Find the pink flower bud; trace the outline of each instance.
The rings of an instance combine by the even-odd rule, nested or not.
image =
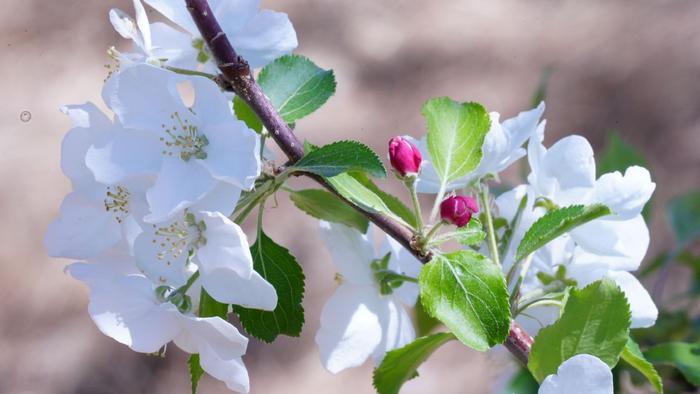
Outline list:
[[[422,157],[419,149],[405,138],[398,136],[392,138],[389,142],[389,154],[390,162],[395,171],[402,177],[406,176],[408,174],[418,174],[422,161]]]
[[[456,195],[447,198],[442,201],[440,208],[442,219],[459,227],[462,227],[469,223],[473,214],[478,212],[478,207],[476,202],[473,198],[465,196]]]

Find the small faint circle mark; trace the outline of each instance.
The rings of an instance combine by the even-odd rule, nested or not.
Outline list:
[[[25,110],[20,113],[20,120],[25,123],[30,121],[32,116],[32,114],[28,111]]]

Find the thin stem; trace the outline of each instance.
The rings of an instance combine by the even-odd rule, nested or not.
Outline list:
[[[200,272],[196,271],[197,272],[193,273],[187,281],[186,284],[180,287],[175,290],[168,296],[167,301],[169,301],[176,295],[180,294],[184,295],[200,276]]]
[[[513,318],[518,316],[525,311],[530,308],[538,306],[553,306],[562,307],[562,301],[557,299],[545,298],[534,300],[528,303],[518,307],[513,314]]]
[[[203,72],[192,70],[175,67],[170,66],[166,66],[163,68],[165,68],[176,73],[184,75],[199,76],[205,77],[209,79],[213,80],[217,77],[215,75]]]
[[[444,196],[446,192],[446,183],[442,182],[439,190],[437,195],[436,195],[432,210],[430,215],[429,220],[431,223],[435,221],[437,217],[439,210],[441,204],[444,198]]]
[[[411,196],[414,213],[416,220],[416,226],[415,230],[421,235],[423,234],[424,228],[420,203],[418,197],[416,187],[416,178],[414,175],[405,182],[406,186],[409,190]]]
[[[499,256],[497,243],[489,201],[489,190],[487,184],[481,184],[479,196],[480,204],[484,212],[486,219],[487,230],[488,246],[491,258],[496,265],[500,267],[501,265]]]
[[[439,229],[445,222],[441,220],[434,225],[425,236],[421,242],[425,245],[429,244],[431,240],[435,235]]]
[[[520,289],[531,264],[533,257],[533,253],[530,253],[523,261],[522,267],[516,283],[514,287],[510,297],[510,302],[513,306],[520,296]],[[506,282],[509,286],[510,281]],[[518,264],[518,262],[515,263]]]

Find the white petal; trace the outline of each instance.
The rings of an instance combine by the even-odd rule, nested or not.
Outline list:
[[[155,283],[177,287],[184,285],[188,277],[188,273],[185,267],[190,247],[189,242],[176,236],[161,235],[159,231],[177,222],[179,227],[185,226],[182,220],[177,221],[172,220],[155,225],[145,224],[142,232],[134,240],[134,252],[136,263],[140,270]]]
[[[342,277],[344,282],[356,284],[374,284],[374,276],[370,266],[371,262],[375,259],[375,253],[372,235],[372,226],[369,227],[367,234],[362,234],[357,230],[341,224],[320,221],[320,236],[331,255],[334,263]]]
[[[547,150],[543,164],[547,175],[556,179],[561,187],[565,189],[576,187],[589,187],[593,186],[595,179],[595,165],[593,149],[585,138],[577,135],[574,135],[563,138],[557,142]]]
[[[196,254],[202,273],[217,273],[224,276],[226,271],[230,271],[244,278],[249,278],[253,271],[253,263],[246,235],[240,227],[219,212],[205,212],[197,213],[197,219],[202,220],[206,226],[204,234],[206,238],[206,244],[198,249]]]
[[[222,27],[236,49],[249,63],[251,67],[256,68],[262,67],[280,56],[291,53],[298,45],[296,34],[287,14],[266,10],[262,10],[240,29],[230,30],[225,22]]]
[[[122,238],[121,227],[112,214],[105,210],[103,201],[97,201],[79,192],[73,192],[66,196],[61,206],[59,217],[49,225],[43,242],[50,256],[83,259],[94,257],[117,243]]]
[[[606,364],[596,357],[588,354],[580,354],[570,358],[561,364],[558,369],[556,374],[547,376],[542,383],[538,392],[540,394],[613,394],[613,380],[611,370]]]
[[[241,358],[225,359],[218,358],[214,352],[210,351],[204,351],[200,353],[200,364],[204,371],[213,377],[224,382],[229,389],[236,392],[244,393],[248,393],[250,389],[249,378],[247,370]]]
[[[149,51],[151,47],[151,34],[149,22],[146,12],[140,0],[133,0],[133,5],[135,10],[136,22],[137,25],[142,37],[145,50]]]
[[[77,263],[66,267],[71,275],[89,286],[91,290],[89,312],[93,320],[101,332],[136,351],[147,353],[156,352],[175,337],[181,330],[177,317],[178,312],[170,303],[158,305],[151,282],[146,278],[139,276],[119,276],[111,273],[99,264],[89,264]]]
[[[103,97],[105,101],[118,117],[122,125],[128,128],[147,130],[158,132],[162,131],[162,125],[171,126],[174,122],[171,115],[177,112],[181,115],[189,114],[189,110],[184,105],[177,90],[177,82],[184,79],[177,74],[160,68],[145,64],[138,64],[122,70],[111,77],[103,90]]]
[[[614,218],[625,220],[630,219],[640,214],[644,206],[651,196],[655,188],[655,183],[652,182],[649,171],[642,167],[636,166],[628,167],[623,177],[620,172],[616,172],[605,174],[596,181],[593,197],[595,201],[605,204],[615,213]]]
[[[186,8],[184,2],[168,0],[144,0],[146,4],[147,4],[156,10],[191,34],[196,37],[200,36],[198,29],[194,23],[190,14]]]
[[[573,230],[570,234],[582,250],[576,252],[575,260],[577,264],[587,264],[615,270],[622,270],[629,271],[637,269],[645,255],[649,245],[649,232],[643,216],[639,215],[633,219],[623,221],[598,219],[585,224]]]
[[[93,143],[86,152],[84,161],[98,182],[109,184],[116,184],[122,182],[131,177],[152,175],[157,173],[161,166],[163,145],[156,134],[139,131],[131,131],[116,129],[100,141]]]
[[[194,212],[203,211],[217,211],[222,213],[226,216],[229,216],[234,210],[241,194],[241,190],[239,187],[223,182],[216,182],[215,186],[212,189],[206,196],[195,203],[190,207],[190,211]]]
[[[388,351],[402,347],[415,340],[415,332],[410,317],[397,298],[389,296],[385,296],[380,299],[381,304],[379,313],[377,314],[382,328],[382,339],[372,355],[376,365],[379,365]]]
[[[405,248],[394,239],[387,236],[384,240],[379,258],[383,257],[387,253],[391,253],[388,269],[406,276],[417,278],[424,264],[419,261]],[[417,300],[419,292],[418,283],[404,282],[398,289],[394,289],[394,294],[398,296],[407,306],[414,306]]]
[[[178,157],[169,157],[164,159],[161,171],[154,185],[147,192],[147,199],[151,213],[144,218],[147,222],[156,223],[163,221],[180,211],[192,205],[207,195],[215,187],[216,182],[198,160],[191,160],[186,162]]]
[[[253,186],[261,170],[261,164],[259,154],[260,142],[257,134],[246,127],[244,123],[232,118],[231,123],[209,126],[204,132],[210,142],[206,148],[207,158],[203,160],[197,160],[208,170],[215,179],[229,183],[249,191]]]
[[[198,124],[205,127],[209,125],[226,125],[234,129],[247,129],[244,123],[241,122],[233,115],[232,104],[231,100],[221,90],[218,85],[209,79],[204,77],[194,76],[189,79],[193,89],[195,96],[192,109],[199,119]],[[239,134],[234,132],[235,135]]]
[[[321,325],[315,337],[324,367],[332,373],[337,373],[347,368],[355,367],[364,363],[369,356],[373,354],[382,339],[382,327],[377,314],[379,299],[376,289],[370,286],[358,286],[345,284],[340,286],[324,306],[321,315]]]
[[[246,279],[241,277],[230,271],[226,272],[219,271],[212,273],[202,273],[201,276],[202,285],[207,289],[211,296],[221,302],[243,306],[249,308],[270,311],[275,310],[278,299],[275,288],[261,276],[257,272],[253,272],[250,277]]]
[[[221,24],[223,29],[227,34],[238,31],[242,28],[258,13],[260,6],[260,0],[213,0],[209,2],[214,13],[217,19],[222,21]]]
[[[132,40],[142,51],[146,52],[147,50],[142,36],[135,21],[124,11],[117,9],[111,9],[109,12],[109,20],[115,30],[124,38]]]
[[[545,105],[542,101],[536,108],[526,111],[520,112],[516,117],[508,119],[502,122],[501,126],[509,137],[509,140],[511,148],[521,147],[536,131],[540,122],[540,120],[545,110]]]
[[[652,299],[647,291],[639,281],[633,275],[628,272],[622,271],[609,271],[606,276],[614,280],[624,292],[630,305],[632,321],[631,328],[643,328],[653,326],[658,316],[658,310]]]
[[[525,332],[534,337],[535,337],[540,330],[556,322],[560,316],[560,308],[553,306],[537,306],[530,308],[525,312],[519,315],[516,320],[523,328]]]
[[[192,70],[196,70],[199,64],[197,61],[198,51],[194,48],[191,35],[178,30],[171,26],[161,22],[157,22],[150,25],[152,40],[151,57],[158,59],[166,59],[165,64],[169,66]]]
[[[426,136],[420,139],[416,139],[410,136],[405,136],[403,137],[416,146],[419,150],[423,159],[416,183],[416,190],[420,193],[436,194],[440,191],[441,181],[432,163],[427,147],[427,141]]]
[[[61,108],[61,110],[64,114],[68,115],[71,120],[73,127],[88,128],[110,128],[112,125],[112,121],[99,109],[92,102],[88,102],[80,105],[67,105]]]
[[[201,351],[212,351],[218,358],[225,359],[229,359],[238,358],[246,352],[248,341],[233,325],[219,317],[208,317],[204,318],[193,316],[189,316],[179,315],[183,330],[175,340],[176,345],[188,353],[198,353]]]

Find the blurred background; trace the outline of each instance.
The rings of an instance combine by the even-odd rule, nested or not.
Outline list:
[[[343,0],[263,0],[263,7],[288,13],[296,29],[300,44],[298,50],[322,67],[335,69],[338,91],[324,108],[296,125],[299,136],[320,144],[345,137],[364,141],[384,157],[387,139],[396,134],[423,135],[425,126],[419,110],[427,98],[446,95],[461,101],[476,100],[507,118],[529,108],[544,69],[551,68],[547,94],[547,145],[572,132],[586,136],[597,151],[604,148],[610,130],[616,130],[623,141],[639,150],[647,160],[657,186],[651,218],[651,244],[647,260],[674,244],[663,207],[670,197],[698,187],[700,175],[700,4],[695,0],[578,1],[544,0],[455,1]],[[100,334],[87,316],[87,289],[61,271],[67,262],[48,258],[42,247],[43,234],[70,185],[59,169],[60,141],[71,124],[59,111],[60,105],[99,100],[109,45],[129,49],[111,28],[106,13],[115,6],[133,14],[131,1],[37,0],[4,0],[0,13],[0,85],[3,89],[0,110],[0,358],[0,393],[189,393],[189,379],[184,354],[173,347],[165,359],[135,353]],[[252,340],[246,360],[251,375],[252,393],[372,393],[370,365],[333,376],[322,368],[313,339],[321,307],[334,288],[333,269],[327,250],[318,247],[317,224],[282,199],[276,213],[267,216],[266,232],[295,255],[307,271],[305,304],[307,323],[300,339],[284,338],[269,346]],[[488,393],[503,381],[502,372],[511,368],[505,351],[481,354],[454,343],[439,350],[421,370],[421,377],[405,385],[405,393]],[[672,306],[674,293],[684,290],[687,268],[673,267],[662,299]],[[205,376],[200,387],[200,393],[227,393],[224,384]],[[517,184],[517,168],[504,177],[504,183]],[[386,186],[399,194],[398,183],[389,181]],[[651,289],[654,276],[644,282]]]

